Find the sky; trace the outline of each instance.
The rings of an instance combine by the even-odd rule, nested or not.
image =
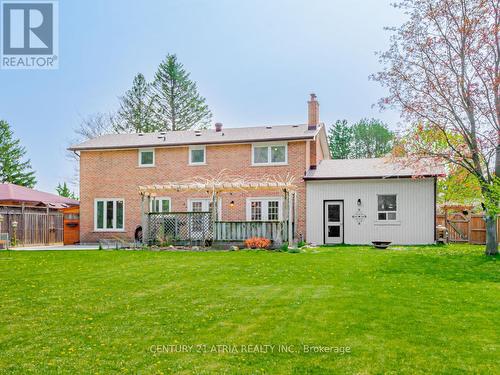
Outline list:
[[[213,115],[213,120],[229,127],[307,123],[307,99],[312,91],[318,95],[321,120],[329,125],[340,119],[355,121],[367,117],[380,118],[395,130],[400,119],[396,111],[380,111],[375,103],[387,93],[377,83],[369,80],[369,75],[382,69],[374,52],[389,48],[389,34],[383,27],[401,25],[404,16],[390,6],[390,0],[136,0],[59,0],[59,70],[0,70],[0,118],[9,122],[15,134],[26,148],[38,181],[36,189],[54,193],[57,183],[72,180],[75,168],[65,153],[82,118],[100,112],[114,112],[119,106],[119,98],[131,85],[135,74],[142,73],[151,81],[159,64],[168,53],[175,53],[197,83],[200,94],[205,97]]]

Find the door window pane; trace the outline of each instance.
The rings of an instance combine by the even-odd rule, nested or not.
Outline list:
[[[328,221],[331,222],[340,222],[340,206],[337,204],[329,204],[328,207]]]
[[[260,201],[253,201],[255,202],[251,202],[251,220],[254,221],[261,221],[262,219],[262,202]]]
[[[123,229],[123,205],[123,201],[116,201],[116,228],[119,229]]]
[[[268,201],[268,220],[273,221],[278,221],[279,219],[279,201]]]
[[[106,228],[111,229],[113,229],[113,224],[114,206],[114,202],[112,201],[107,201],[106,204]]]
[[[98,201],[97,204],[97,228],[99,229],[103,229],[104,227],[104,202],[102,201]]]
[[[254,147],[254,163],[268,163],[268,147]]]
[[[203,206],[202,202],[198,201],[194,201],[196,202],[192,202],[192,211],[195,212],[201,212],[203,211],[202,206]]]
[[[161,202],[161,211],[164,212],[170,212],[170,201],[167,199],[163,199]]]
[[[271,149],[271,162],[274,163],[284,163],[286,160],[286,147],[284,146],[272,146]]]
[[[331,225],[329,226],[328,227],[328,237],[333,238],[338,237],[336,238],[340,237],[340,226],[336,225]]]

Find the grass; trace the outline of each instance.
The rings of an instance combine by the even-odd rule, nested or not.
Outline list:
[[[153,373],[210,374],[214,373],[283,374],[316,374],[339,373],[377,374],[416,373],[500,373],[500,332],[498,322],[500,311],[500,259],[484,257],[482,247],[481,246],[418,247],[384,251],[361,247],[307,249],[307,253],[294,254],[257,251],[193,253],[112,251],[18,252],[0,255],[0,372],[18,374],[39,373]],[[303,345],[350,348],[350,353],[305,353]],[[243,345],[276,345],[266,353],[242,353]],[[199,345],[180,353],[166,353],[167,345]],[[293,352],[278,351],[277,345],[285,345]],[[150,349],[159,346],[160,351],[155,353]],[[226,348],[212,345],[235,345]]]

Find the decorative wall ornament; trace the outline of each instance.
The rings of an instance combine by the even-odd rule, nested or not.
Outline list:
[[[358,208],[357,212],[352,216],[353,218],[358,224],[359,225],[365,220],[367,216],[362,212],[360,208]]]

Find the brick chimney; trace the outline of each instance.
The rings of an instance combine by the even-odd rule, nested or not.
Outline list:
[[[222,130],[223,124],[219,122],[217,123],[215,123],[215,128],[216,132],[221,132]]]
[[[310,95],[310,99],[308,102],[308,130],[316,130],[318,125],[319,125],[319,101],[318,103],[316,94],[312,93]]]

